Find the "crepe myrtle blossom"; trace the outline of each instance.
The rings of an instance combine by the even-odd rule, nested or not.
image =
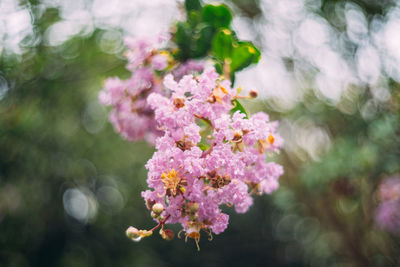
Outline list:
[[[110,77],[105,82],[104,88],[99,94],[99,99],[102,104],[113,107],[108,118],[118,133],[119,133],[126,139],[130,141],[146,140],[153,145],[157,137],[161,136],[164,133],[158,129],[154,119],[154,112],[147,103],[147,97],[152,93],[156,93],[163,94],[162,78],[168,71],[175,71],[180,77],[188,73],[201,71],[203,64],[200,62],[189,61],[181,64],[174,62],[168,50],[162,50],[169,38],[167,35],[160,35],[155,38],[125,39],[125,45],[129,48],[125,55],[128,61],[127,69],[132,72],[131,77],[126,80],[122,80],[116,77]]]
[[[377,209],[375,219],[378,225],[378,227],[394,234],[400,234],[400,176],[398,175],[385,179],[380,185],[378,191],[378,196],[381,201]]]
[[[156,139],[156,151],[146,165],[148,172],[147,183],[150,189],[141,193],[146,204],[157,224],[153,229],[147,231],[128,228],[127,233],[128,237],[135,239],[147,236],[159,227],[162,238],[170,240],[173,235],[172,230],[166,229],[164,225],[179,223],[183,228],[178,236],[184,235],[186,240],[192,237],[198,246],[201,231],[205,232],[211,240],[213,234],[219,234],[227,228],[229,216],[221,211],[220,206],[225,205],[233,208],[239,213],[245,213],[253,203],[252,194],[268,194],[279,188],[278,179],[283,173],[283,167],[274,162],[267,162],[267,153],[278,152],[284,140],[277,134],[277,122],[270,122],[267,114],[260,112],[248,117],[239,111],[233,113],[235,100],[241,98],[228,80],[221,78],[214,68],[207,68],[200,76],[186,75],[177,82],[171,74],[164,77],[163,84],[170,94],[164,95],[153,91],[147,98],[148,105],[154,112],[154,117],[158,127],[164,134]],[[254,91],[249,97],[255,96]]]
[[[180,80],[184,75],[196,73],[201,73],[204,69],[204,62],[200,61],[192,60],[188,60],[182,64],[175,69],[172,73],[175,80]]]

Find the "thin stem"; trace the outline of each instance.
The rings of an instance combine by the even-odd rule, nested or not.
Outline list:
[[[252,99],[252,97],[250,96],[239,96],[237,95],[232,98],[234,99]]]
[[[159,224],[154,227],[153,228],[148,231],[151,231],[152,232],[158,228],[162,225],[164,225],[167,220],[170,216],[169,214],[167,217],[166,215],[166,218],[161,221],[159,221]]]
[[[223,69],[223,75],[225,79],[230,80],[230,78],[231,68],[230,70],[231,59],[227,58],[224,60]]]

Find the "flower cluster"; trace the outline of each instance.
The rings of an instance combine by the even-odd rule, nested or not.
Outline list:
[[[106,80],[104,88],[99,94],[99,99],[101,103],[107,106],[112,106],[112,110],[109,118],[115,129],[118,132],[126,139],[130,141],[147,140],[150,144],[154,144],[156,138],[162,135],[162,131],[158,129],[154,119],[154,113],[147,103],[146,99],[152,92],[163,93],[162,82],[162,78],[168,71],[175,71],[178,78],[188,73],[202,71],[203,67],[202,63],[193,61],[189,61],[183,64],[176,64],[168,51],[160,49],[168,40],[168,36],[161,35],[155,38],[132,39],[128,38],[124,42],[129,49],[125,55],[128,60],[127,69],[133,73],[130,78],[126,80],[122,80],[116,77],[111,77]]]
[[[252,194],[270,193],[278,188],[278,178],[283,174],[283,167],[273,162],[267,162],[266,152],[272,153],[278,151],[282,144],[282,139],[276,132],[277,122],[270,122],[267,114],[260,112],[248,118],[246,114],[237,111],[231,114],[238,96],[236,90],[232,89],[230,81],[220,77],[213,68],[208,68],[200,76],[185,75],[178,83],[170,73],[163,80],[164,86],[171,92],[167,95],[154,92],[148,96],[147,101],[154,113],[158,127],[164,134],[156,140],[156,151],[145,167],[148,169],[148,186],[152,189],[142,193],[151,214],[158,224],[151,232],[161,226],[161,235],[166,238],[171,236],[171,230],[163,228],[165,224],[181,223],[185,237],[193,238],[198,245],[201,229],[210,236],[223,232],[228,224],[228,215],[220,210],[221,205],[233,206],[238,213],[245,213],[253,203]],[[147,236],[149,231],[142,235],[135,227],[135,238]],[[131,237],[134,235],[126,233]]]
[[[381,201],[380,205],[378,207],[376,215],[376,221],[380,228],[388,231],[395,234],[400,234],[400,176],[394,176],[383,181],[379,187],[378,196]]]

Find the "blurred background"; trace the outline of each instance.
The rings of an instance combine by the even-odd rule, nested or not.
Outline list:
[[[400,120],[400,0],[238,0],[224,1],[235,14],[233,26],[240,38],[252,41],[260,47],[263,53],[259,64],[238,74],[236,84],[248,89],[258,89],[259,100],[244,103],[250,112],[264,110],[280,123],[280,132],[285,140],[285,146],[278,158],[285,170],[280,189],[272,195],[258,197],[248,213],[240,216],[229,210],[230,227],[211,242],[204,238],[200,241],[201,252],[197,252],[194,243],[176,239],[168,243],[156,235],[134,244],[124,236],[129,224],[148,229],[154,224],[139,193],[146,188],[146,172],[144,165],[154,150],[144,142],[129,143],[116,134],[107,118],[107,110],[98,103],[97,96],[107,76],[127,77],[122,39],[126,36],[153,35],[167,30],[171,22],[183,16],[180,7],[181,1],[85,0],[0,0],[0,266],[312,266],[400,266]],[[391,211],[384,205],[390,202]]]

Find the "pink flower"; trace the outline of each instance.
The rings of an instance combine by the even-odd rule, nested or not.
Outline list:
[[[278,179],[283,173],[283,167],[273,162],[268,162],[264,151],[277,151],[282,143],[275,143],[280,138],[276,131],[277,123],[269,121],[268,114],[258,113],[248,119],[242,114],[237,112],[231,116],[229,113],[232,107],[231,101],[235,98],[236,91],[232,89],[229,81],[221,79],[213,68],[209,68],[197,77],[188,74],[178,81],[170,74],[164,78],[164,85],[170,92],[168,97],[153,92],[147,99],[148,105],[154,110],[155,120],[165,134],[156,141],[157,150],[147,164],[149,187],[162,197],[161,203],[166,206],[164,217],[168,218],[166,223],[180,223],[186,232],[186,236],[194,238],[197,242],[200,237],[200,230],[211,231],[218,235],[226,229],[229,217],[220,210],[221,205],[233,206],[238,213],[245,213],[253,203],[251,193],[271,193],[279,187]],[[154,200],[154,194],[144,193],[145,202]]]
[[[400,232],[400,201],[388,201],[380,204],[378,207],[375,219],[381,229],[385,230],[394,234],[399,234]]]
[[[184,75],[191,74],[196,74],[201,73],[204,69],[204,63],[199,61],[189,60],[184,63],[178,68],[173,72],[173,77],[175,77],[175,79],[180,80]]]
[[[167,56],[160,54],[156,54],[158,55],[153,56],[151,60],[151,62],[153,69],[160,71],[164,70],[168,65],[168,60]]]
[[[125,83],[118,78],[114,77],[112,78],[108,78],[105,83],[104,88],[99,94],[99,98],[100,102],[104,105],[115,105],[124,97]]]
[[[132,72],[131,77],[126,80],[121,80],[118,78],[108,78],[105,83],[104,88],[99,94],[99,101],[104,105],[111,106],[110,121],[113,125],[115,130],[121,134],[121,136],[130,141],[147,140],[150,144],[154,145],[156,138],[161,136],[163,133],[159,128],[159,124],[169,124],[162,120],[162,117],[171,111],[167,109],[155,109],[157,105],[168,106],[161,98],[165,95],[165,91],[161,82],[160,75],[167,74],[166,68],[168,67],[168,52],[159,50],[169,39],[169,35],[160,35],[155,37],[134,39],[132,38],[125,38],[125,44],[129,49],[126,54],[128,61],[127,69]],[[164,81],[165,87],[173,92],[176,97],[190,86],[187,82],[197,86],[191,78],[182,79],[179,85],[175,82],[173,77],[167,75]],[[203,69],[203,63],[191,61],[189,61],[179,66],[175,71],[181,76],[189,73],[196,73]],[[177,130],[174,134],[180,138],[183,134],[180,123],[175,123],[174,126]],[[164,117],[172,123],[181,120]],[[181,112],[181,119],[184,120],[187,118],[186,114]],[[154,96],[147,98],[155,92],[160,96]],[[194,134],[193,138],[200,138],[194,133],[187,134]],[[154,117],[159,116],[158,121]],[[160,74],[159,71],[166,71]],[[155,111],[160,115],[155,115]]]
[[[378,196],[382,202],[380,204],[377,209],[375,218],[376,222],[381,229],[385,230],[394,234],[400,234],[400,177],[397,175],[391,177],[384,180],[380,185],[378,191]]]

